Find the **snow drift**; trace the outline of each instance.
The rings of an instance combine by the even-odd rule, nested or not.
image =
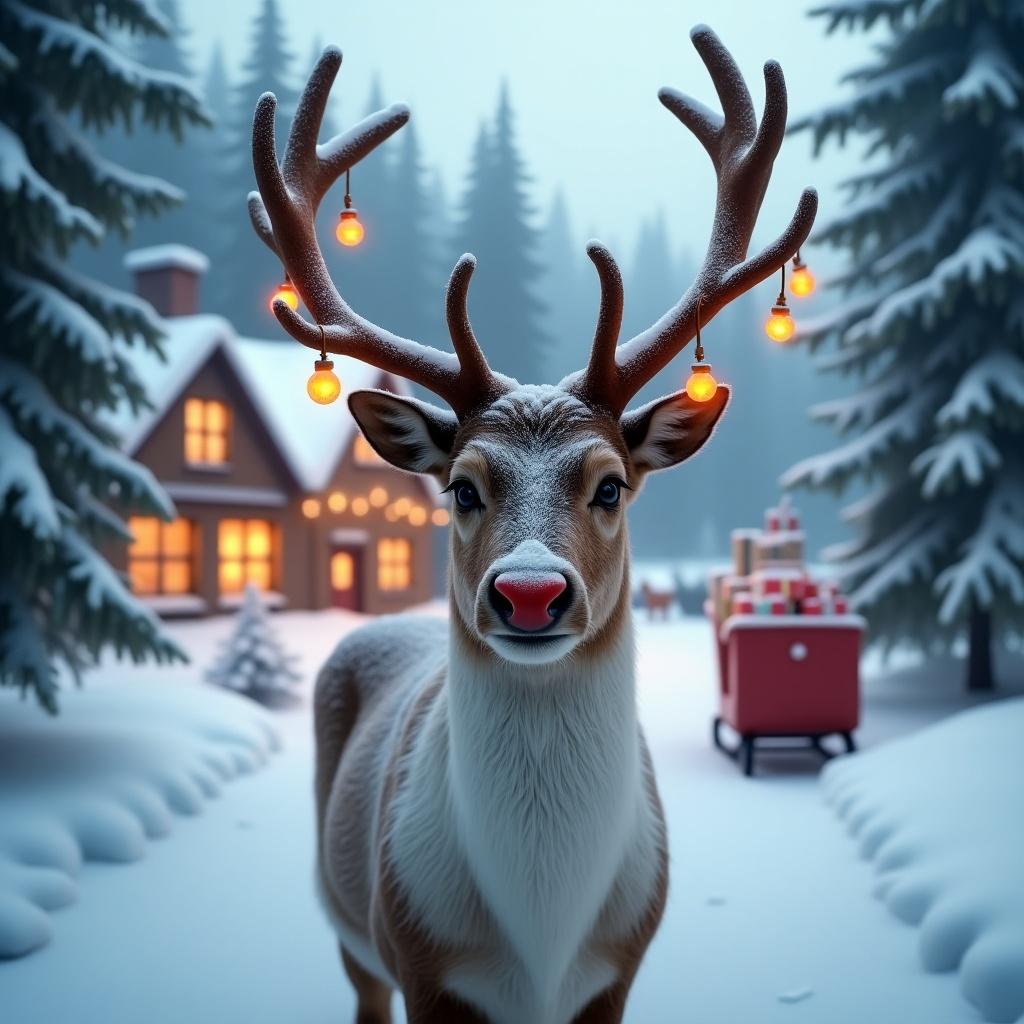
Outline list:
[[[873,861],[877,874],[875,892],[898,918],[919,928],[919,952],[926,970],[938,972],[959,969],[962,994],[990,1022],[1015,1022],[1024,1014],[1024,743],[1024,697],[975,708],[865,754],[832,762],[823,777],[826,795],[859,843],[861,854]]]
[[[84,692],[66,692],[59,717],[47,717],[33,704],[5,693],[0,701],[0,957],[22,956],[47,943],[53,934],[50,913],[78,898],[77,877],[82,861],[131,862],[143,857],[147,841],[170,833],[174,815],[198,815],[205,801],[219,794],[223,782],[260,766],[279,743],[267,715],[248,701],[212,688],[147,682],[143,684],[95,686]]]

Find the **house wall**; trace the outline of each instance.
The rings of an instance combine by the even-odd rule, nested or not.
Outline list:
[[[331,603],[329,563],[333,535],[342,530],[346,535],[365,532],[362,590],[363,611],[374,614],[392,613],[429,600],[434,596],[433,534],[438,528],[430,523],[414,527],[406,517],[390,523],[385,516],[386,506],[379,508],[371,507],[365,515],[357,516],[352,510],[352,498],[367,497],[374,487],[383,487],[388,493],[388,505],[403,497],[425,508],[429,514],[434,508],[432,496],[421,477],[397,470],[383,462],[368,466],[357,463],[351,444],[337,466],[324,493],[312,496],[321,500],[320,516],[310,522],[314,538],[314,553],[311,583],[315,606],[326,606]],[[377,587],[377,542],[383,538],[406,538],[412,547],[411,586],[406,590],[385,591]],[[326,499],[333,491],[341,491],[349,501],[345,511],[340,513],[330,511]]]
[[[422,479],[379,462],[369,466],[358,463],[350,444],[321,493],[302,492],[225,356],[218,351],[196,374],[134,453],[136,459],[148,467],[172,496],[180,516],[189,519],[197,532],[194,568],[195,591],[209,613],[235,606],[237,599],[222,600],[218,584],[218,523],[229,518],[269,520],[279,532],[273,585],[290,609],[317,609],[331,606],[330,559],[337,531],[344,531],[350,541],[357,533],[364,537],[361,588],[361,610],[374,614],[393,612],[430,599],[434,592],[433,549],[438,528],[429,522],[416,527],[405,518],[389,523],[384,508],[372,507],[360,517],[352,511],[352,498],[365,497],[377,486],[387,489],[389,504],[404,497],[432,513],[433,497]],[[230,410],[229,460],[225,466],[195,466],[186,462],[184,452],[184,408],[188,398],[222,401]],[[377,585],[377,542],[382,538],[408,538],[412,547],[411,586],[404,590],[382,591]],[[341,514],[329,510],[328,497],[334,490],[345,493],[349,505]],[[302,513],[303,502],[310,497],[320,502],[320,513],[312,519]],[[111,552],[113,564],[126,569],[127,550]]]

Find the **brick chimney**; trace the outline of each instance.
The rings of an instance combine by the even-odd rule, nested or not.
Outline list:
[[[134,286],[136,294],[150,303],[161,316],[170,317],[194,315],[199,312],[199,286],[201,277],[209,267],[209,259],[197,250],[178,244],[166,244],[134,250],[125,255],[124,265],[134,276]]]

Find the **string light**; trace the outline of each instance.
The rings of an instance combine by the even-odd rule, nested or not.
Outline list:
[[[314,362],[314,373],[307,379],[307,393],[314,402],[323,405],[331,404],[338,398],[341,392],[341,384],[339,379],[333,371],[333,361],[327,359],[325,336],[323,327],[319,324],[321,335],[321,358]]]
[[[790,314],[785,293],[785,263],[781,269],[781,283],[780,292],[765,324],[765,332],[772,341],[783,344],[791,339],[795,331],[795,324]]]
[[[813,274],[802,260],[798,249],[793,261],[793,266],[790,277],[790,289],[794,297],[804,298],[812,294],[816,286],[816,280]]]
[[[286,273],[284,278],[272,296],[270,302],[270,308],[273,313],[274,303],[278,301],[282,301],[293,311],[297,310],[299,303],[299,298],[289,275]]]
[[[696,344],[695,357],[697,361],[691,367],[691,373],[686,382],[685,389],[687,395],[693,401],[701,403],[708,401],[716,394],[719,385],[711,372],[711,365],[704,362],[705,355],[700,334],[700,313],[704,297],[702,293],[698,298],[695,317],[696,321]]]
[[[353,207],[350,191],[350,169],[346,173],[346,189],[344,199],[344,207],[339,216],[339,221],[335,232],[338,242],[345,247],[354,247],[359,245],[365,237],[365,229],[358,217],[358,211]]]

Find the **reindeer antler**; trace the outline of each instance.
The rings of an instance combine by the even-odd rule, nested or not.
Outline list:
[[[317,63],[300,98],[282,163],[278,164],[275,139],[276,100],[272,92],[261,95],[254,117],[252,141],[253,162],[258,189],[249,195],[249,213],[257,234],[279,257],[316,324],[309,323],[278,299],[273,310],[286,332],[306,346],[319,350],[323,342],[331,353],[352,356],[427,387],[448,402],[461,418],[511,389],[512,381],[491,371],[470,327],[465,298],[475,262],[469,254],[458,260],[449,283],[446,304],[455,355],[391,333],[355,313],[341,297],[328,272],[316,237],[315,216],[323,196],[334,181],[408,122],[409,110],[397,104],[366,118],[350,130],[321,145],[316,144],[329,92],[342,62],[340,50],[328,46]]]
[[[601,321],[587,370],[564,381],[564,387],[588,402],[619,415],[638,390],[673,359],[695,335],[697,304],[703,295],[701,312],[704,325],[731,300],[776,272],[798,250],[809,234],[818,205],[815,189],[804,189],[790,224],[780,236],[755,257],[745,257],[787,123],[787,93],[780,64],[769,60],[764,67],[766,94],[764,112],[759,126],[747,86],[732,56],[711,29],[700,24],[691,31],[691,39],[710,74],[724,112],[724,118],[698,101],[670,88],[660,89],[659,100],[696,136],[712,160],[718,181],[714,222],[705,258],[695,280],[677,304],[649,328],[615,349],[615,339],[607,340],[611,327],[618,333],[618,319],[607,315],[607,308],[621,307],[621,280],[609,252],[591,242],[587,249],[598,269],[602,287]]]

